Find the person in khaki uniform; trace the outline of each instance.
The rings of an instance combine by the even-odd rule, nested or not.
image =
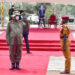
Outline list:
[[[8,23],[6,35],[6,40],[9,46],[9,54],[12,65],[10,68],[10,70],[12,70],[16,68],[17,69],[20,70],[19,64],[21,59],[22,53],[22,48],[23,40],[22,42],[23,37],[22,33],[23,35],[23,30],[25,27],[26,26],[24,22],[23,24],[23,22],[19,20],[20,13],[18,11],[14,11],[12,16],[12,20]],[[15,66],[16,63],[16,67]]]
[[[61,46],[65,59],[65,71],[63,72],[60,73],[62,74],[69,74],[70,72],[71,60],[70,47],[70,38],[69,40],[70,29],[68,25],[69,17],[67,16],[63,16],[62,19],[62,27],[60,31],[60,34]]]

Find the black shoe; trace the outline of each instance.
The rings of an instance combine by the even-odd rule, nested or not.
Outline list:
[[[15,69],[15,63],[12,63],[12,66],[8,69],[12,70]]]
[[[70,71],[62,71],[64,72],[60,72],[60,74],[70,74]]]
[[[16,69],[20,70],[22,69],[18,66],[20,65],[16,65]]]
[[[17,61],[16,65],[16,69],[21,70],[20,66],[19,68],[19,63]]]
[[[33,52],[27,52],[27,54],[31,54]]]

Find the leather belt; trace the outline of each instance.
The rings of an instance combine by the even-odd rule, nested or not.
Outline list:
[[[59,37],[62,39],[64,38],[64,36]],[[66,37],[67,39],[68,37],[69,36]]]

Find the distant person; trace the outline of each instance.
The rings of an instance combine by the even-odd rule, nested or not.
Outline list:
[[[42,21],[45,28],[45,9],[42,4],[41,7],[39,9],[39,24],[38,22],[39,28],[41,23]]]
[[[28,37],[29,33],[29,24],[27,19],[26,18],[24,10],[21,14],[21,20],[26,24],[26,28],[23,30],[23,35],[26,45],[27,53],[31,53],[29,47]]]
[[[56,29],[57,26],[57,23],[56,16],[53,12],[52,15],[50,17],[49,21],[50,27],[53,23]]]
[[[56,17],[54,13],[53,12],[51,16],[50,17],[51,22],[52,21],[56,21]]]
[[[9,21],[12,20],[11,14],[12,15],[14,14],[12,13],[16,10],[14,10],[14,6],[13,4],[9,10],[9,14],[8,12],[9,16]]]
[[[63,16],[62,19],[62,27],[60,31],[60,34],[61,46],[63,53],[63,54],[65,58],[65,71],[61,72],[61,74],[70,74],[71,66],[71,59],[70,46],[70,38],[69,40],[70,29],[68,25],[69,17],[67,16]]]
[[[12,19],[8,24],[6,34],[6,39],[7,43],[9,46],[9,54],[11,62],[12,66],[11,64],[10,70],[12,70],[16,68],[16,69],[20,70],[21,68],[20,69],[19,65],[21,58],[22,54],[22,50],[23,40],[22,42],[23,36],[23,30],[25,27],[26,26],[24,22],[23,24],[23,22],[19,20],[20,13],[18,11],[14,11],[12,17],[11,15]],[[16,65],[16,66],[15,67],[15,65]]]

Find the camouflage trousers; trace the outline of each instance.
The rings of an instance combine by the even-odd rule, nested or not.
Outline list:
[[[9,50],[9,54],[11,62],[12,63],[20,62],[22,54],[22,45],[21,44],[18,44],[14,45],[10,45]]]

